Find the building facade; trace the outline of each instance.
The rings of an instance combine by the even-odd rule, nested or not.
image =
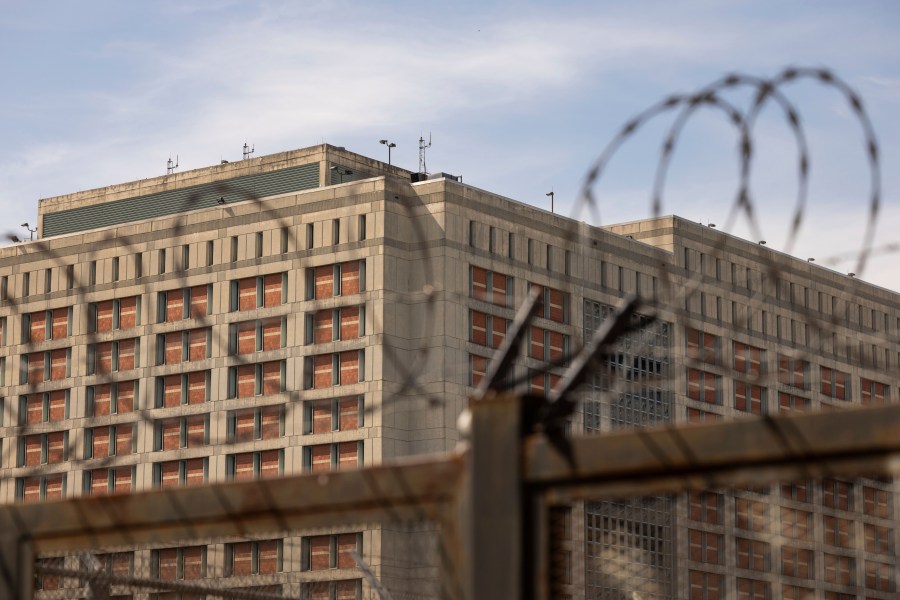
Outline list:
[[[565,360],[627,294],[641,295],[658,318],[626,336],[586,391],[572,429],[592,433],[657,423],[689,422],[897,401],[900,315],[899,295],[674,216],[598,229],[461,183],[451,176],[425,177],[332,146],[325,145],[43,200],[39,209],[40,239],[0,250],[0,439],[0,501],[23,502],[352,468],[411,455],[452,450],[458,440],[456,422],[529,289],[539,285],[543,296],[516,369],[524,392],[546,393],[565,369]],[[848,481],[794,482],[750,489],[701,491],[683,496],[588,502],[569,511],[570,556],[560,595],[617,599],[625,588],[648,598],[891,598],[896,593],[898,532],[894,482],[883,478]],[[302,536],[125,551],[102,557],[110,569],[159,578],[225,580],[267,591],[318,598],[369,597],[351,553],[359,552],[388,589],[400,596],[425,597],[434,591],[435,565],[418,559],[421,531],[362,526]],[[48,591],[63,583],[49,578],[41,587]]]

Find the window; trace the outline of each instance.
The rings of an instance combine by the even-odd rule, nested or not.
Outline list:
[[[139,278],[143,277],[143,270],[142,265],[143,267],[142,254],[137,252],[134,256],[134,263],[135,277]]]
[[[850,585],[854,583],[855,567],[855,561],[852,557],[823,553],[824,567],[824,580],[829,583],[844,585]]]
[[[141,300],[140,295],[126,298],[90,303],[88,310],[88,330],[92,333],[101,333],[116,330],[123,330],[132,328],[140,324]]]
[[[224,551],[224,573],[225,577],[280,573],[283,569],[283,540],[272,540],[234,543],[225,544]]]
[[[140,338],[97,343],[88,346],[87,357],[87,374],[107,374],[115,372],[132,370],[139,366],[140,346]]]
[[[889,527],[876,525],[867,523],[864,526],[865,551],[888,556],[893,556],[893,529]]]
[[[66,289],[72,289],[74,286],[74,265],[66,265]],[[6,278],[4,276],[4,284]],[[3,295],[5,297],[5,291]]]
[[[332,219],[332,245],[338,245],[340,242],[340,219]]]
[[[246,398],[256,396],[277,394],[285,391],[286,369],[286,361],[272,361],[263,363],[251,364],[229,367],[228,372],[228,398]]]
[[[312,571],[342,568],[356,568],[356,562],[351,553],[361,553],[362,547],[362,533],[344,533],[344,534],[303,537],[301,544],[301,568],[305,571]]]
[[[356,339],[365,335],[365,305],[361,306],[349,306],[331,309],[325,309],[312,313],[307,314],[305,320],[305,340],[307,344]]]
[[[306,225],[306,249],[314,249],[314,224],[310,223]]]
[[[813,524],[811,512],[784,507],[780,507],[781,521],[781,533],[786,537],[808,542],[811,538]]]
[[[761,386],[754,385],[739,381],[734,381],[734,408],[741,411],[759,415],[766,413],[767,395],[767,389]]]
[[[719,364],[720,360],[720,337],[689,328],[686,328],[687,355],[689,359],[713,365]]]
[[[823,515],[823,526],[825,543],[834,546],[844,548],[851,548],[851,539],[853,535],[854,522],[849,520],[827,515]]]
[[[232,236],[230,246],[230,261],[235,263],[238,259],[238,236]]]
[[[340,385],[351,385],[365,380],[365,350],[352,350],[338,353],[312,356],[304,358],[304,388],[309,389],[318,389]]]
[[[166,258],[166,249],[160,249],[158,252],[158,274],[165,274],[167,271]]]
[[[764,572],[769,569],[770,553],[770,544],[761,541],[743,538],[736,538],[736,564],[738,568],[749,569]]]
[[[212,266],[214,259],[214,241],[210,240],[206,242],[206,266]]]
[[[802,579],[811,579],[813,575],[813,551],[805,548],[793,548],[789,546],[781,546],[781,574],[790,577],[798,577]]]
[[[477,387],[485,376],[487,371],[487,367],[489,359],[485,357],[469,354],[469,373],[468,384],[472,387]]]
[[[189,416],[158,420],[154,423],[154,451],[166,451],[184,448],[195,448],[209,445],[209,435],[210,417],[208,413]]]
[[[546,257],[545,266],[548,271],[552,270],[553,264],[553,247],[549,244],[547,244],[546,249]]]
[[[263,240],[263,233],[258,231],[255,235],[255,257],[260,259],[263,255],[263,247],[264,249]]]
[[[841,400],[850,400],[850,375],[836,370],[825,367],[820,367],[821,379],[821,394]]]
[[[17,438],[18,444],[17,467],[25,467],[62,463],[69,460],[68,452],[69,448],[69,431],[64,431],[21,436]]]
[[[360,241],[363,241],[367,239],[367,219],[366,215],[358,215],[358,236]]]
[[[151,550],[151,577],[166,581],[202,579],[206,577],[207,563],[207,546],[195,546],[178,548]]]
[[[892,564],[887,564],[866,560],[865,563],[865,587],[869,589],[885,592],[895,592],[894,576],[895,568]]]
[[[357,261],[352,261],[309,268],[305,272],[305,300],[329,298],[344,295],[352,295],[365,291],[366,279],[365,259]]]
[[[66,474],[57,474],[55,475],[37,476],[20,478],[16,479],[16,500],[27,503],[64,498],[66,496],[67,480]]]
[[[724,587],[723,576],[719,574],[691,570],[689,573],[689,585],[690,589],[689,596],[692,600],[724,600]]]
[[[809,389],[809,362],[780,354],[778,355],[779,383],[805,390]]]
[[[304,434],[330,433],[334,431],[342,431],[355,430],[364,426],[364,397],[360,395],[319,401],[309,401],[304,403],[303,428]]]
[[[742,578],[737,578],[737,592],[738,590],[737,600],[771,600],[770,588],[770,584],[764,581]]]
[[[113,257],[112,262],[112,281],[119,281],[120,276],[119,267],[119,257]]]
[[[230,354],[249,354],[261,351],[268,351],[283,348],[286,344],[287,327],[286,323],[287,317],[277,317],[272,319],[249,321],[230,324],[229,329],[228,350]]]
[[[194,372],[155,377],[154,408],[165,408],[183,405],[191,405],[203,403],[209,401],[210,371],[198,371]]]
[[[511,231],[508,235],[508,241],[507,254],[508,258],[513,259],[514,257],[514,235]]]
[[[190,247],[187,243],[182,246],[181,270],[190,270]]]
[[[822,480],[823,505],[830,508],[845,510],[852,510],[852,483],[831,479]]]
[[[31,273],[27,272],[23,274],[23,285],[22,296],[26,297],[30,295],[30,274]],[[93,261],[91,265],[95,267],[96,261]],[[93,278],[91,283],[94,283]]]
[[[135,399],[137,395],[138,381],[120,382],[86,387],[86,416],[90,417],[131,413],[135,407]]]
[[[567,336],[557,332],[536,327],[532,327],[531,332],[529,348],[529,356],[540,360],[557,363],[561,363],[568,354],[569,341]]]
[[[270,406],[260,407],[248,409],[229,411],[226,418],[227,439],[229,443],[236,443],[254,440],[276,439],[283,436],[285,432],[285,409],[283,405],[274,405]]]
[[[767,504],[740,497],[735,498],[735,527],[741,529],[752,531],[765,531],[768,521],[768,508]]]
[[[795,412],[806,412],[810,410],[811,403],[810,399],[803,397],[785,393],[780,391],[778,395],[779,403],[779,412],[783,414],[787,414]]]
[[[693,400],[705,402],[709,404],[721,404],[721,377],[712,373],[707,372],[696,369],[687,369],[687,396]]]
[[[468,223],[468,245],[471,247],[475,247],[476,243],[476,223],[470,220]]]
[[[859,380],[860,396],[860,401],[864,404],[885,404],[890,398],[890,389],[886,384],[868,379],[862,378]]]
[[[26,343],[30,342],[34,343],[57,339],[62,339],[71,335],[73,312],[73,307],[63,307],[55,309],[25,314],[22,315],[21,323],[22,327],[22,341]]]
[[[510,322],[504,318],[484,313],[477,311],[469,310],[469,341],[476,344],[490,347],[496,349],[500,347],[505,339],[508,326]],[[560,336],[563,334],[554,334]],[[549,335],[549,331],[545,332]]]
[[[211,357],[212,337],[211,328],[204,328],[185,331],[179,331],[162,334],[158,334],[156,342],[157,356],[156,365],[162,365],[177,364],[177,363],[203,360]]]
[[[692,529],[688,529],[689,557],[691,561],[715,564],[723,564],[724,537],[723,535]]]
[[[52,269],[48,268],[44,270],[44,293],[50,293],[52,289]],[[114,274],[114,280],[118,280],[118,258],[113,258]]]
[[[810,482],[793,482],[791,483],[786,483],[781,485],[781,493],[782,497],[801,502],[808,503],[812,501]]]
[[[285,226],[280,229],[280,252],[283,254],[288,252],[289,248],[289,227]]]
[[[283,304],[287,301],[287,273],[276,273],[267,275],[230,281],[230,311],[237,311],[253,310],[259,308],[267,308]]]
[[[85,430],[83,458],[87,459],[113,456],[128,455],[137,451],[137,445],[136,424],[130,423],[123,423],[114,425],[98,427]]]
[[[83,472],[82,487],[83,495],[104,495],[134,491],[136,479],[136,466],[124,466],[124,467],[95,469]],[[128,565],[118,560],[115,566],[123,570],[115,574],[128,574],[126,570],[134,567]],[[106,555],[106,557],[128,555],[133,557],[132,553],[124,553],[117,555]],[[96,558],[101,561],[105,556],[101,555]]]
[[[688,514],[690,520],[712,524],[723,524],[723,497],[720,493],[701,491],[702,492],[693,491],[688,493]]]
[[[534,242],[530,237],[527,241],[527,261],[528,265],[533,265],[534,246]]]
[[[734,369],[738,372],[743,373],[752,377],[758,377],[762,375],[766,372],[765,366],[765,350],[738,342],[734,342]]]
[[[277,477],[283,473],[284,463],[284,449],[279,449],[226,455],[226,477],[230,480],[256,480],[266,478]]]
[[[303,462],[304,470],[308,472],[322,472],[357,468],[363,466],[363,455],[364,441],[353,441],[305,446],[303,450]]]
[[[883,518],[890,518],[891,514],[891,493],[887,491],[865,486],[863,487],[863,507],[865,515]]]
[[[159,488],[180,487],[205,483],[208,478],[208,458],[202,457],[189,459],[153,463],[153,477],[154,487]]]
[[[553,288],[532,283],[529,287],[533,288],[538,287],[541,291],[538,302],[537,315],[558,323],[568,323],[569,319],[569,294]],[[509,278],[509,284],[510,288],[512,278]]]
[[[474,266],[470,266],[470,297],[491,303],[497,306],[506,307],[512,305],[512,294],[513,278],[504,274],[495,272]]]

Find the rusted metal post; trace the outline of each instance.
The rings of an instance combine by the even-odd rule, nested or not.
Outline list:
[[[460,524],[463,547],[463,581],[466,599],[475,600],[520,599],[523,591],[523,536],[520,432],[521,414],[519,399],[513,396],[489,394],[472,404],[460,420],[461,433],[468,438],[467,461],[460,500]]]
[[[29,539],[24,539],[16,533],[6,532],[0,534],[0,598],[19,599],[29,599],[33,597],[34,560],[33,547]]]

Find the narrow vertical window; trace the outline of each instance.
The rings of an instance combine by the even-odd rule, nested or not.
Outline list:
[[[137,252],[134,256],[134,268],[135,278],[139,278],[143,277],[143,270],[142,265],[143,267],[142,254]]]
[[[113,257],[112,262],[112,281],[119,281],[119,257]]]
[[[0,280],[0,300],[8,300],[8,276],[3,276]]]
[[[358,228],[359,240],[363,241],[367,239],[366,223],[366,215],[358,215]]]
[[[468,232],[468,245],[471,247],[475,247],[475,221],[469,221]]]
[[[489,252],[495,252],[495,234],[496,232],[494,227],[490,225],[489,230]]]
[[[527,262],[529,265],[533,265],[533,244],[534,246],[533,240],[529,238],[527,241]]]
[[[280,252],[283,254],[288,252],[289,228],[287,227],[282,227],[280,234]]]
[[[236,262],[238,259],[238,236],[231,236],[231,253],[230,258],[231,262]]]
[[[548,271],[552,271],[553,261],[553,249],[552,245],[548,244],[546,248],[546,268]]]
[[[31,273],[27,272],[23,274],[23,287],[22,296],[27,297],[30,293],[30,274]]]
[[[74,286],[74,265],[66,265],[66,288],[71,290]],[[5,290],[4,292],[4,300],[5,298]]]
[[[338,245],[340,242],[340,219],[332,219],[332,241],[333,245]]]
[[[314,223],[309,223],[306,227],[306,248],[311,250],[314,246]]]
[[[210,240],[206,242],[206,266],[212,266],[213,262],[214,250],[214,241]]]
[[[187,243],[182,246],[182,264],[181,266],[182,270],[186,270],[190,269],[190,247]]]
[[[508,235],[508,258],[514,258],[514,235],[511,231]]]
[[[255,236],[255,255],[258,259],[263,256],[263,232],[257,232]]]
[[[159,262],[158,271],[160,275],[166,273],[166,249],[160,249],[158,253],[158,264]]]
[[[46,293],[50,293],[52,289],[52,271],[50,268],[46,268],[44,273],[45,277],[44,278],[45,287],[44,292]],[[119,259],[113,259],[117,261]]]

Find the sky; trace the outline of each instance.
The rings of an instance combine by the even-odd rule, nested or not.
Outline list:
[[[0,100],[0,198],[1,230],[29,236],[20,223],[36,223],[38,199],[165,174],[167,158],[178,158],[180,171],[241,159],[242,144],[251,143],[257,156],[326,142],[385,161],[387,152],[378,139],[394,141],[393,163],[416,171],[420,135],[433,140],[426,154],[428,170],[462,175],[464,182],[549,210],[548,191],[554,191],[557,212],[576,215],[599,225],[649,217],[656,165],[676,112],[666,112],[643,126],[618,149],[592,190],[599,203],[599,215],[582,214],[577,201],[587,170],[629,118],[671,94],[690,94],[733,71],[770,78],[787,66],[827,67],[860,94],[879,143],[882,195],[874,246],[881,249],[857,276],[874,284],[900,291],[900,224],[900,50],[900,4],[893,0],[840,1],[824,0],[735,0],[535,2],[277,1],[186,0],[136,3],[116,1],[7,3],[0,12],[0,65],[5,79]],[[866,228],[871,179],[862,129],[844,94],[809,79],[783,87],[799,115],[811,156],[809,198],[802,229],[790,253],[844,273],[854,271]],[[705,106],[693,113],[677,143],[664,188],[662,211],[724,228],[739,185],[738,135],[721,112]],[[730,230],[741,237],[763,237],[771,248],[784,249],[798,185],[798,147],[783,115],[773,103],[762,110],[753,130],[752,196],[760,229],[756,234],[740,218]],[[738,90],[723,94],[723,99],[746,110],[753,94]]]

